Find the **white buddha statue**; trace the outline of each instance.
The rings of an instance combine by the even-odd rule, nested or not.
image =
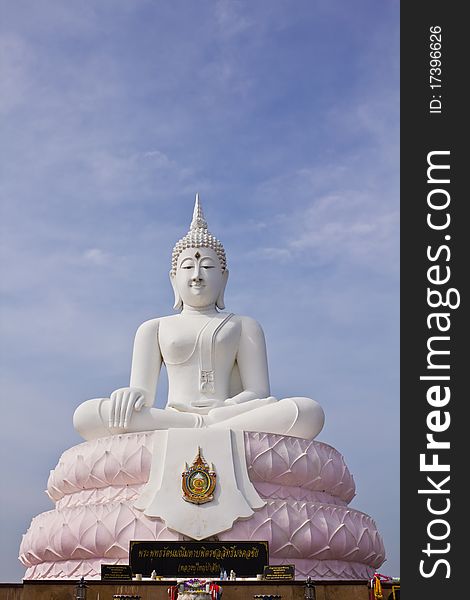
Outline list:
[[[225,252],[221,243],[208,230],[197,195],[190,231],[173,248],[170,278],[175,294],[175,308],[179,314],[150,319],[138,328],[135,338],[129,387],[117,389],[107,398],[87,400],[74,413],[74,426],[84,439],[89,440],[114,434],[178,428],[216,428],[273,433],[308,439],[316,437],[323,427],[324,415],[322,408],[316,401],[305,397],[296,397],[279,400],[270,395],[266,348],[263,331],[258,323],[251,318],[224,312],[224,292],[228,278]],[[169,384],[168,399],[165,409],[153,408],[162,363],[166,366]]]
[[[79,406],[74,415],[74,426],[87,441],[65,451],[48,480],[48,494],[57,506],[35,517],[21,543],[20,559],[28,568],[25,579],[50,579],[99,578],[102,563],[129,564],[129,549],[133,540],[179,541],[216,539],[229,545],[239,540],[265,540],[269,543],[270,564],[296,564],[297,577],[352,580],[369,578],[384,561],[384,545],[371,518],[347,505],[354,496],[354,482],[340,454],[332,446],[311,440],[323,429],[324,413],[318,403],[304,396],[279,400],[270,395],[265,341],[261,327],[254,319],[225,312],[223,296],[228,277],[224,247],[208,230],[197,196],[190,231],[173,248],[171,277],[178,314],[149,320],[141,325],[136,333],[129,387],[117,389],[107,398],[88,400]],[[160,371],[165,364],[170,385],[165,409],[153,408]]]

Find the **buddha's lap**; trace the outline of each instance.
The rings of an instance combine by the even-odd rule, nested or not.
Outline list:
[[[220,427],[289,435],[306,439],[313,439],[321,431],[324,421],[324,414],[320,405],[313,399],[301,397],[286,398],[278,400],[272,397],[256,399],[243,403],[214,408],[204,415],[193,412],[184,412],[169,408],[143,408],[140,412],[133,412],[128,426],[119,428],[109,427],[110,399],[95,399],[87,401],[78,407],[74,415],[74,426],[85,439],[92,439],[118,433],[187,427]]]

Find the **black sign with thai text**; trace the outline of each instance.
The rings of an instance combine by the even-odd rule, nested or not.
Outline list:
[[[119,565],[101,564],[101,580],[111,580],[115,581],[132,580],[132,571],[130,565]]]
[[[227,542],[167,541],[130,541],[129,560],[133,573],[139,573],[148,578],[153,570],[160,576],[180,578],[204,577],[219,578],[221,571],[226,571],[228,575],[232,569],[238,577],[254,577],[263,571],[269,560],[268,541],[259,542],[231,541]]]
[[[274,581],[293,581],[295,578],[295,565],[269,565],[264,567],[263,576],[263,580]]]

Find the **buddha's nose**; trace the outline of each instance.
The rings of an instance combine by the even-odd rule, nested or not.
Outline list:
[[[200,279],[200,266],[197,262],[194,267],[194,271],[193,273],[192,280],[196,281]]]

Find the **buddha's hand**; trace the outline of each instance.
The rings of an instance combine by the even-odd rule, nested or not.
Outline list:
[[[126,428],[128,425],[132,415],[133,411],[140,411],[145,405],[145,391],[141,389],[133,387],[126,387],[114,391],[110,396],[109,427],[112,428]]]

